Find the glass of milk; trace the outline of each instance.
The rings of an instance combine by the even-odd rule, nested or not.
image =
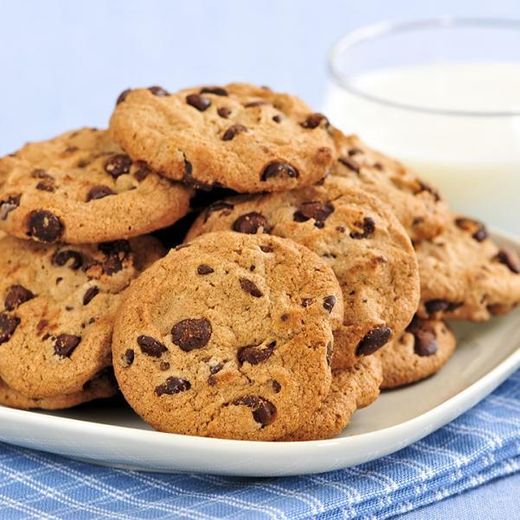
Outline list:
[[[360,29],[344,36],[332,50],[329,62],[331,80],[329,84],[324,111],[333,123],[348,133],[356,133],[368,144],[403,161],[436,186],[455,210],[478,217],[493,225],[520,234],[520,21],[501,19],[475,19],[445,17],[400,23],[385,23]]]

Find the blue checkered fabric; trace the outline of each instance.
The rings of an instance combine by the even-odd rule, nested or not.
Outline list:
[[[183,518],[200,520],[218,518],[238,519],[371,518],[385,518],[414,509],[477,486],[497,477],[520,470],[520,370],[487,398],[461,417],[419,442],[394,454],[357,467],[319,475],[290,478],[252,479],[183,474],[171,475],[144,473],[105,468],[69,460],[56,456],[0,444],[0,519],[71,519]]]

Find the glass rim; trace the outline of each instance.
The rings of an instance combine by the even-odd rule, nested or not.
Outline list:
[[[435,28],[482,27],[514,30],[520,32],[520,19],[490,18],[445,16],[416,19],[404,21],[385,21],[361,27],[345,34],[334,44],[329,52],[327,61],[329,73],[333,80],[342,88],[354,95],[377,104],[392,108],[425,114],[464,117],[511,117],[520,116],[520,110],[503,110],[499,111],[485,110],[470,110],[440,109],[394,101],[370,94],[355,86],[339,69],[338,60],[341,55],[352,48],[367,41],[378,39],[383,36],[417,30]]]

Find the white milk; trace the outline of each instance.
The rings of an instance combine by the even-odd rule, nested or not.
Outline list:
[[[332,84],[329,91],[325,110],[331,121],[347,132],[356,133],[368,144],[400,159],[413,168],[438,188],[450,204],[459,211],[482,218],[489,223],[520,234],[520,116],[459,116],[425,113],[394,108],[356,96]],[[520,111],[520,63],[487,63],[455,64],[451,63],[387,69],[361,75],[356,78],[355,86],[362,91],[385,100],[434,109],[497,112]]]

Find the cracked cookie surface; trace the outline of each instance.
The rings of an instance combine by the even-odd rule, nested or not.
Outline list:
[[[448,325],[441,320],[425,320],[416,316],[403,334],[378,351],[376,355],[381,360],[383,373],[382,389],[389,389],[420,381],[436,373],[444,366],[455,351],[456,343],[455,337]]]
[[[335,345],[333,359],[333,368],[346,368],[354,365],[360,356],[371,354],[395,336],[400,334],[412,318],[417,308],[419,296],[419,282],[417,260],[408,235],[396,218],[378,199],[353,186],[345,179],[329,176],[322,185],[304,188],[285,193],[231,198],[215,203],[199,216],[188,233],[188,239],[211,231],[234,230],[246,234],[264,233],[289,238],[309,248],[325,260],[334,270],[342,289],[345,307],[343,324],[335,333]]]
[[[51,140],[27,144],[16,153],[0,159],[0,229],[20,238],[43,242],[94,243],[137,236],[173,223],[188,212],[191,190],[180,184],[171,182],[154,173],[145,162],[131,160],[111,139],[106,131],[86,128],[63,134]]]
[[[413,240],[429,239],[440,233],[448,223],[449,213],[446,206],[435,189],[419,179],[411,170],[399,162],[370,148],[354,135],[345,135],[335,128],[333,132],[339,157],[332,170],[332,175],[344,177],[379,198],[392,209]]]
[[[97,245],[47,245],[6,236],[0,239],[0,328],[0,376],[10,388],[30,398],[39,399],[81,392],[85,384],[111,363],[111,337],[114,318],[123,292],[137,275],[161,255],[162,249],[154,238],[145,236],[125,241],[108,242]]]
[[[431,240],[418,242],[415,246],[419,263],[421,283],[421,302],[419,313],[422,317],[447,318],[460,320],[485,321],[496,315],[505,314],[520,303],[520,262],[517,252],[507,247],[502,248],[490,238],[485,226],[479,221],[466,217],[453,215],[449,225],[443,233]]]
[[[257,440],[275,440],[294,431],[313,414],[329,391],[331,379],[330,356],[333,343],[332,329],[341,322],[343,314],[341,291],[332,270],[315,254],[294,242],[275,237],[224,232],[208,234],[173,250],[139,277],[126,294],[114,328],[113,357],[115,372],[122,392],[132,408],[156,429],[169,432],[214,437]]]
[[[110,129],[115,139],[132,158],[145,161],[163,175],[196,187],[207,188],[216,186],[230,188],[239,192],[283,191],[315,183],[327,174],[335,157],[334,143],[328,132],[328,122],[324,116],[312,112],[308,106],[296,97],[247,84],[234,83],[221,87],[198,87],[171,93],[158,87],[125,91],[119,98],[110,123]]]

